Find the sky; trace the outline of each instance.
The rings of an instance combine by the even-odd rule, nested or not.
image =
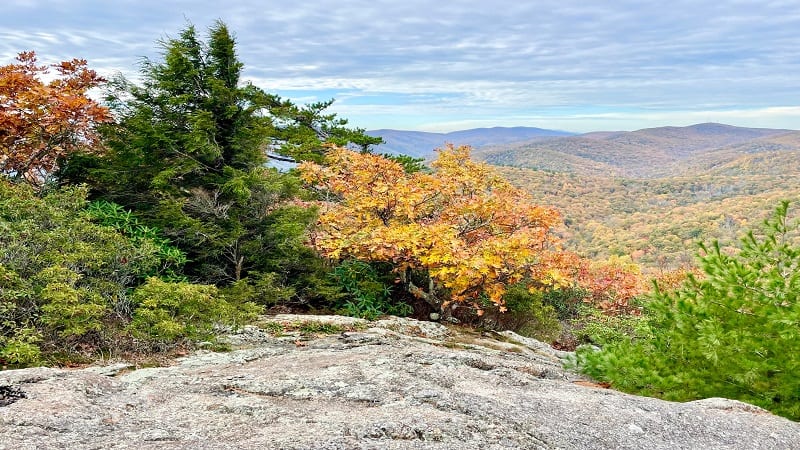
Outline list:
[[[354,126],[370,130],[384,128],[441,132],[480,127],[528,126],[577,132],[638,129],[659,126],[717,122],[741,126],[800,129],[800,1],[570,0],[368,0],[154,1],[150,0],[80,1],[4,0],[0,17],[0,65],[12,63],[17,52],[34,49],[43,63],[82,57],[104,77],[120,72],[135,79],[142,58],[159,59],[158,41],[176,35],[191,22],[203,33],[219,18],[236,34],[239,57],[245,65],[244,78],[270,92],[300,103],[336,99],[331,109]]]

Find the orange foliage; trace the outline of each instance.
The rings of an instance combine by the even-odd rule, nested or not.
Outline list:
[[[644,292],[643,280],[638,266],[632,262],[630,258],[612,256],[608,260],[600,262],[585,262],[579,271],[578,284],[589,292],[589,302],[608,313],[627,312],[636,312],[630,309],[630,300]]]
[[[0,172],[22,179],[36,186],[41,185],[47,176],[55,169],[59,159],[77,150],[95,150],[99,140],[95,130],[98,124],[110,121],[111,117],[107,109],[85,95],[87,91],[105,81],[92,70],[87,69],[85,60],[75,59],[52,65],[58,74],[55,79],[45,84],[40,78],[50,72],[48,66],[39,66],[34,52],[23,52],[17,56],[18,63],[0,67]]]
[[[506,182],[487,165],[469,161],[470,148],[449,146],[438,151],[438,160],[433,163],[434,172],[407,174],[399,164],[377,155],[361,154],[341,148],[332,148],[327,155],[327,167],[305,162],[300,168],[304,180],[326,194],[329,201],[324,202],[316,231],[312,234],[311,243],[324,256],[335,260],[348,258],[392,263],[403,281],[408,272],[427,275],[432,283],[425,292],[418,288],[411,291],[436,306],[444,306],[451,302],[476,302],[481,294],[501,306],[506,286],[525,280],[533,280],[537,287],[568,283],[567,274],[574,259],[561,251],[550,229],[560,223],[560,215],[552,208],[535,205],[527,194]]]
[[[688,279],[689,275],[693,275],[696,278],[703,278],[703,272],[699,269],[695,267],[690,268],[682,268],[660,272],[652,278],[658,286],[659,291],[673,291],[680,287]]]

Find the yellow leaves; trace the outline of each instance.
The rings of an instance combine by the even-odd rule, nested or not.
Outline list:
[[[508,184],[488,166],[469,160],[469,148],[450,146],[439,150],[439,158],[433,165],[435,172],[406,174],[400,165],[375,155],[361,154],[340,148],[332,148],[327,155],[328,167],[305,162],[300,167],[303,180],[338,202],[326,203],[311,241],[317,250],[329,257],[351,257],[365,260],[390,262],[400,270],[410,269],[427,273],[439,291],[448,291],[453,301],[471,301],[483,294],[500,306],[506,285],[536,275],[553,283],[562,283],[560,271],[548,271],[551,262],[561,262],[548,256],[556,239],[549,232],[560,220],[559,213],[551,208],[534,205],[528,195]]]
[[[546,278],[543,281],[544,284],[557,288],[566,287],[572,284],[572,280],[564,276],[561,271],[556,269],[552,269],[547,272]]]

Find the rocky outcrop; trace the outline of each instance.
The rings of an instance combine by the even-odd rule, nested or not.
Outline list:
[[[743,403],[718,398],[679,404],[602,389],[561,368],[563,353],[511,333],[489,336],[452,330],[437,324],[398,319],[369,323],[345,318],[311,318],[327,326],[301,327],[308,317],[278,316],[256,327],[248,327],[228,337],[235,350],[224,353],[201,351],[176,361],[173,366],[136,369],[126,362],[78,370],[38,368],[0,372],[0,391],[9,395],[0,405],[0,449],[68,448],[207,449],[375,449],[636,448],[665,449],[688,448],[762,449],[800,448],[800,425]]]

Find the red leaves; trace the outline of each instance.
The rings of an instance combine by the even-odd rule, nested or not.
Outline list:
[[[75,151],[99,151],[99,137],[95,131],[98,124],[111,121],[109,110],[86,96],[86,92],[106,81],[88,68],[85,60],[75,59],[52,65],[59,76],[46,84],[40,79],[49,73],[48,66],[38,66],[35,52],[21,52],[17,57],[18,63],[0,67],[0,172],[23,180],[35,186],[40,186],[56,167],[60,159]]]

